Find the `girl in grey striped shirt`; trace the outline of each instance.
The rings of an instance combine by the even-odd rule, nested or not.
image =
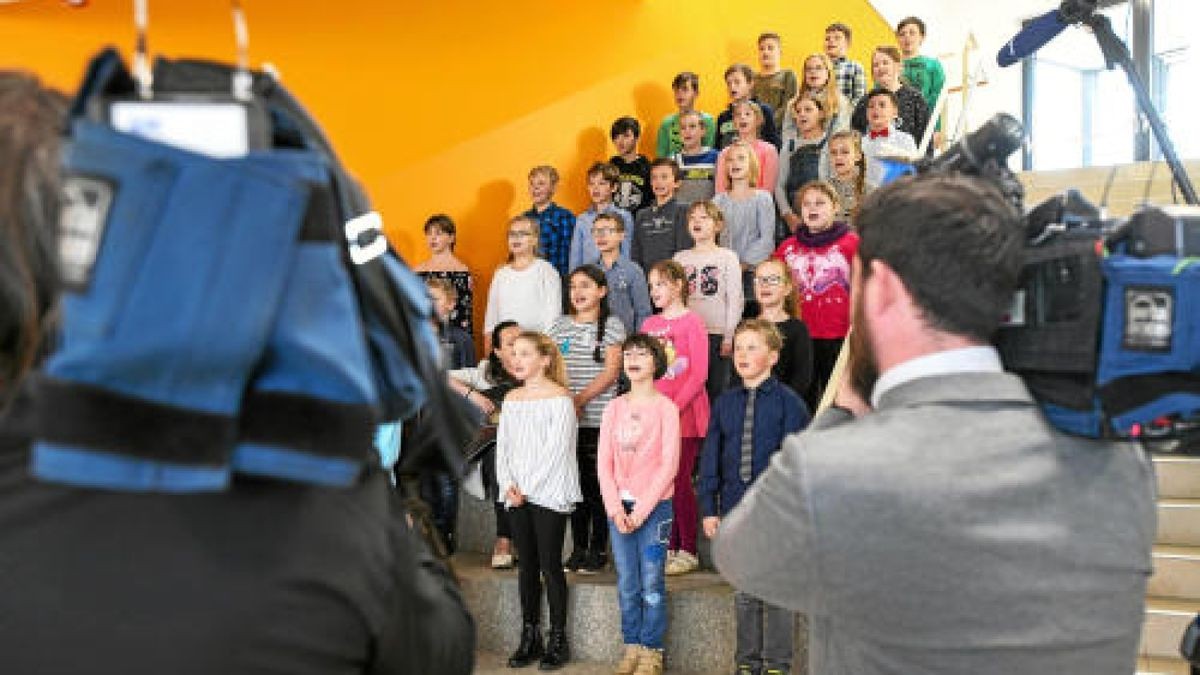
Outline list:
[[[615,394],[621,361],[620,346],[625,337],[623,322],[609,313],[607,276],[598,266],[588,264],[577,267],[569,276],[570,312],[555,321],[546,333],[557,344],[564,359],[569,388],[572,392],[579,422],[576,450],[581,490],[584,499],[571,515],[573,552],[564,565],[564,570],[593,575],[605,567],[608,544],[608,525],[597,474],[597,452],[600,422],[604,408]],[[614,234],[598,234],[596,239],[605,245],[604,238]]]
[[[555,342],[539,332],[524,332],[513,344],[513,375],[525,384],[509,393],[502,406],[497,434],[496,469],[501,502],[508,508],[513,537],[520,553],[518,586],[524,624],[518,648],[509,659],[509,667],[525,667],[540,658],[542,670],[557,669],[570,658],[565,633],[567,598],[567,586],[560,559],[568,515],[582,499],[574,450],[577,430],[576,407],[568,389],[563,359]],[[544,649],[539,627],[542,578],[545,582],[551,626]]]

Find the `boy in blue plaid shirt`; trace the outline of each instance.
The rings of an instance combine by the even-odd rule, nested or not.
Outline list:
[[[533,206],[524,214],[539,224],[539,242],[538,251],[558,272],[561,278],[565,280],[570,272],[569,263],[570,246],[575,227],[576,216],[565,208],[554,203],[553,199],[559,180],[559,174],[552,166],[542,165],[532,168],[528,175],[529,191]]]
[[[824,50],[835,66],[836,79],[840,90],[849,102],[851,109],[855,107],[857,103],[866,93],[866,77],[864,68],[860,63],[850,60],[846,55],[852,40],[852,32],[850,27],[843,23],[832,23],[826,28],[824,42]]]

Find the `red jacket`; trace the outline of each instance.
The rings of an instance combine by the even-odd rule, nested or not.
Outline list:
[[[837,339],[846,337],[850,323],[850,298],[851,264],[857,252],[859,241],[858,235],[851,231],[826,246],[810,248],[800,243],[795,236],[788,237],[775,251],[774,257],[783,261],[791,272],[803,320],[813,339]]]

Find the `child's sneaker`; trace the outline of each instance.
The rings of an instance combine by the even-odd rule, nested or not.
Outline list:
[[[593,575],[597,574],[603,570],[606,564],[606,556],[602,554],[590,552],[582,558],[582,560],[577,569],[578,573],[585,575]]]
[[[588,555],[583,550],[574,550],[567,560],[563,564],[563,568],[564,572],[578,572]]]
[[[695,555],[685,550],[679,550],[673,561],[668,564],[665,570],[666,575],[683,575],[694,571],[699,568],[699,562]]]
[[[637,668],[633,671],[635,675],[662,675],[663,671],[663,653],[658,650],[647,648],[642,648],[637,664]]]
[[[622,657],[614,671],[614,675],[633,675],[637,669],[639,660],[642,653],[643,649],[640,645],[626,645]]]

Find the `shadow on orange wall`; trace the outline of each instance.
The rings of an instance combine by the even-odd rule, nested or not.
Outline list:
[[[517,192],[512,182],[501,180],[486,182],[478,188],[475,202],[469,207],[458,221],[459,230],[469,235],[464,239],[461,235],[458,239],[460,247],[464,244],[474,249],[478,244],[469,234],[489,229],[504,228],[508,220],[517,209],[515,201]],[[504,256],[506,252],[502,251],[479,251],[489,257]],[[476,269],[477,283],[482,280]],[[424,242],[419,245],[424,251]]]
[[[639,150],[649,158],[653,159],[655,153],[657,132],[660,120],[664,115],[663,111],[675,110],[674,95],[668,83],[647,81],[639,84],[634,88],[633,93],[635,116],[642,125],[642,136],[639,145]]]

